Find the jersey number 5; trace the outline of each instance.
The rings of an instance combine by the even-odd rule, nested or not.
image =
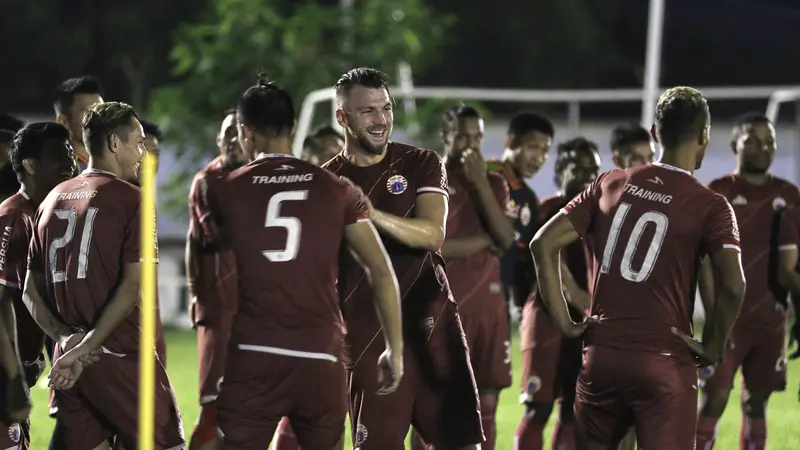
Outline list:
[[[272,196],[268,203],[265,222],[265,228],[285,228],[287,235],[284,250],[262,251],[262,253],[270,262],[286,262],[294,260],[298,255],[301,236],[302,225],[298,217],[281,216],[280,213],[281,204],[286,201],[302,201],[308,198],[308,190],[298,190],[296,191],[290,191],[280,192]]]
[[[620,267],[621,276],[625,279],[632,282],[645,282],[651,274],[663,244],[668,225],[668,218],[660,212],[649,211],[641,215],[633,227],[624,250]],[[610,273],[613,254],[619,237],[620,231],[630,209],[631,205],[626,203],[621,203],[615,213],[603,255],[602,264],[600,270],[602,274]],[[653,224],[655,231],[642,264],[638,271],[632,268],[632,260],[638,248],[644,229],[649,224]]]
[[[54,210],[54,215],[59,219],[67,221],[67,227],[64,234],[60,237],[53,240],[49,247],[48,253],[52,282],[63,282],[67,280],[66,269],[57,271],[57,254],[58,250],[65,247],[72,241],[75,231],[77,219],[77,213],[75,209],[62,209],[58,210]],[[87,276],[89,246],[92,238],[93,224],[98,211],[97,207],[90,207],[86,212],[79,249],[77,275],[77,279],[85,279]]]

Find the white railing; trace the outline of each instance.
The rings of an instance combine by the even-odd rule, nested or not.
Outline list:
[[[530,103],[566,103],[568,107],[568,126],[571,133],[577,132],[580,125],[580,104],[588,103],[642,102],[643,90],[639,89],[595,90],[541,90],[497,89],[458,87],[418,87],[406,85],[390,88],[394,97],[406,99],[435,99],[446,100]],[[780,104],[789,101],[800,100],[800,86],[753,86],[751,87],[703,87],[697,88],[710,100],[770,99],[766,115],[775,120]],[[300,155],[303,141],[309,133],[316,104],[331,101],[331,110],[332,126],[338,127],[335,118],[336,106],[332,87],[314,91],[308,94],[303,101],[293,142],[293,149],[296,155]]]

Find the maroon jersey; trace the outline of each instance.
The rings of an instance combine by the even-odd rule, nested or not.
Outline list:
[[[792,250],[797,249],[800,244],[800,205],[796,205],[795,207],[785,210],[782,215],[779,228],[778,241],[779,250]]]
[[[343,327],[337,292],[338,265],[345,227],[361,220],[368,220],[367,208],[357,191],[329,172],[288,155],[266,155],[236,171],[223,181],[209,186],[209,198],[216,216],[213,220],[225,230],[236,258],[239,283],[239,304],[231,332],[231,344],[243,349],[313,358],[338,358],[342,349]],[[205,225],[206,235],[213,239],[213,230]]]
[[[195,175],[191,185],[189,197],[190,232],[189,237],[195,246],[192,263],[196,284],[194,288],[197,299],[195,319],[198,324],[217,328],[222,326],[226,332],[230,325],[230,318],[235,314],[237,298],[236,260],[231,249],[219,249],[213,241],[209,241],[203,231],[203,222],[209,219],[212,214],[207,196],[208,185],[227,176],[232,171],[223,162],[222,157],[217,157],[202,170]]]
[[[124,264],[141,262],[140,251],[140,213],[141,193],[139,188],[118,178],[112,173],[99,170],[87,170],[77,177],[58,185],[39,207],[29,253],[28,270],[45,274],[48,297],[54,304],[65,325],[90,329],[95,325],[107,303],[111,300],[120,281]],[[138,354],[139,346],[141,305],[137,302],[137,307],[123,320],[103,344],[107,351],[118,354]],[[155,246],[157,263],[157,240]],[[157,232],[154,222],[153,233]]]
[[[33,363],[39,359],[43,348],[45,335],[30,315],[27,308],[22,300],[22,294],[26,273],[28,248],[33,234],[34,222],[36,207],[24,191],[20,191],[0,204],[0,228],[3,234],[0,243],[0,284],[13,291],[13,298],[16,318],[19,353],[23,363]]]
[[[505,304],[505,296],[502,288],[499,257],[487,249],[465,258],[455,259],[447,262],[448,279],[462,318],[483,314],[487,311],[493,311]],[[449,206],[446,230],[448,238],[462,238],[471,237],[488,232],[479,210],[479,202],[473,189],[462,173],[448,168],[447,173],[449,185]],[[487,176],[498,202],[505,211],[509,209],[509,190],[503,177],[496,173],[488,173]]]
[[[692,335],[692,319],[698,267],[702,258],[724,247],[739,248],[738,226],[732,210],[725,198],[702,186],[688,171],[657,163],[623,170],[615,170],[604,174],[562,209],[581,237],[592,239],[597,259],[591,313],[602,318],[598,325],[589,328],[584,336],[585,344],[604,346],[625,350],[671,353],[691,363],[692,359],[683,342],[671,333],[672,326]]]
[[[710,189],[725,196],[732,206],[739,224],[741,236],[742,260],[747,287],[742,308],[736,323],[747,327],[762,326],[771,330],[784,325],[786,318],[786,301],[788,293],[778,282],[776,268],[780,217],[783,208],[796,206],[800,200],[800,194],[797,187],[782,179],[770,176],[764,184],[758,185],[750,184],[738,175],[733,174],[712,181],[709,185]]]
[[[346,177],[363,190],[375,209],[401,217],[413,217],[417,195],[430,193],[447,196],[447,175],[441,159],[435,152],[390,141],[383,159],[378,164],[362,167],[351,164],[343,154],[339,154],[323,166],[337,175]],[[408,329],[430,333],[439,319],[449,323],[457,314],[455,303],[448,287],[444,261],[439,252],[409,247],[383,233],[382,240],[391,259],[399,284],[403,304],[404,326]],[[380,332],[381,327],[372,304],[374,295],[363,270],[349,255],[345,255],[341,265],[339,287],[343,310],[348,326],[348,346],[350,355],[357,359],[373,343],[383,344],[382,339],[374,339]]]

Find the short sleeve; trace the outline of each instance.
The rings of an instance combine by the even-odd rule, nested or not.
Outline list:
[[[516,218],[516,214],[510,200],[510,191],[507,182],[501,175],[491,172],[490,171],[487,175],[493,191],[498,202],[508,216],[512,218]]]
[[[141,238],[142,234],[141,213],[141,195],[132,210],[133,210],[128,219],[125,229],[125,236],[123,244],[123,263],[135,263],[144,262],[141,255]],[[157,213],[154,209],[152,213],[152,221],[149,227],[153,237],[154,252],[155,256],[154,262],[158,263],[158,247],[157,224]]]
[[[194,178],[190,191],[190,214],[191,218],[190,229],[190,237],[196,242],[206,245],[213,245],[215,241],[214,229],[211,223],[211,221],[220,219],[214,214],[213,207],[213,197],[218,189],[218,183],[213,183],[208,174],[202,173]]]
[[[710,255],[723,248],[730,248],[740,251],[740,239],[738,225],[735,214],[730,204],[722,195],[716,194],[713,198],[706,210],[707,214],[703,227],[702,246],[704,253]]]
[[[20,266],[25,264],[28,251],[28,242],[25,236],[25,227],[22,219],[18,214],[10,213],[0,215],[0,230],[2,230],[2,235],[0,238],[0,248],[4,250],[4,257],[0,258],[0,285],[16,289],[20,289],[24,281],[19,279],[24,270]]]
[[[598,201],[602,191],[601,184],[605,174],[599,177],[593,182],[582,192],[569,202],[560,212],[565,214],[581,237],[584,237],[589,231],[598,208]]]
[[[424,150],[422,155],[418,161],[416,186],[418,195],[426,193],[437,193],[448,196],[448,184],[446,171],[443,161],[435,152],[428,150]]]
[[[795,207],[784,211],[780,223],[778,237],[778,244],[779,250],[794,250],[798,248],[798,244],[800,244],[800,207]]]
[[[360,194],[356,189],[346,184],[343,200],[345,215],[344,225],[350,225],[357,222],[366,221],[370,220],[367,206]]]

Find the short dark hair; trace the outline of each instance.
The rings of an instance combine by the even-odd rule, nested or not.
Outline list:
[[[772,124],[772,122],[765,114],[758,112],[748,112],[737,117],[734,121],[734,127],[733,125],[731,140],[735,141],[744,133],[746,128],[749,126],[760,124]]]
[[[557,146],[555,168],[555,176],[554,181],[558,187],[560,183],[560,176],[570,162],[575,160],[578,156],[589,155],[599,155],[597,142],[586,139],[585,137],[580,136],[560,143]]]
[[[271,134],[275,136],[284,136],[290,134],[295,122],[295,111],[292,99],[288,92],[267,79],[266,75],[261,73],[258,79],[257,84],[247,89],[238,101],[236,113],[242,123],[252,128],[260,134]]]
[[[515,138],[520,138],[528,133],[536,131],[540,132],[549,137],[554,137],[554,127],[551,121],[541,114],[534,112],[520,112],[512,118],[509,124],[507,135],[512,136]]]
[[[317,129],[312,135],[315,138],[329,137],[333,137],[344,141],[344,136],[337,130],[333,126],[329,125],[325,125]]]
[[[107,102],[92,105],[84,114],[82,119],[83,139],[90,154],[96,155],[103,151],[103,141],[111,134],[117,134],[124,138],[120,131],[123,129],[133,127],[133,121],[138,119],[138,115],[134,108],[126,103],[118,102]]]
[[[25,123],[20,119],[10,114],[6,113],[0,113],[0,130],[7,130],[11,131],[15,133],[22,129]]]
[[[55,90],[53,104],[57,113],[66,114],[69,108],[74,104],[76,94],[95,94],[102,95],[103,91],[100,81],[94,77],[87,74],[82,76],[68,79],[62,82]]]
[[[707,125],[710,116],[707,102],[704,96],[697,90],[690,87],[680,86],[668,89],[659,97],[655,112],[655,123],[658,137],[664,148],[674,148],[690,139],[696,139]]]
[[[19,181],[22,181],[25,171],[22,163],[24,159],[32,158],[40,161],[43,150],[51,148],[48,146],[55,141],[59,141],[63,145],[70,137],[68,130],[58,123],[52,122],[36,122],[26,126],[15,135],[10,155],[10,159],[15,173]]]
[[[641,143],[651,143],[651,137],[649,131],[637,123],[633,122],[623,124],[619,125],[612,130],[609,144],[612,151],[619,151],[623,152],[627,151],[632,144]]]
[[[442,116],[441,129],[442,134],[455,131],[459,119],[471,118],[474,119],[481,119],[482,117],[479,111],[475,108],[462,103],[445,111]]]
[[[158,125],[152,122],[145,120],[139,120],[143,128],[144,133],[152,135],[159,141],[163,141],[163,136],[161,130]]]
[[[380,70],[373,68],[361,67],[352,69],[342,75],[334,85],[334,89],[338,103],[341,104],[355,86],[378,89],[383,88],[389,93],[388,76]]]

